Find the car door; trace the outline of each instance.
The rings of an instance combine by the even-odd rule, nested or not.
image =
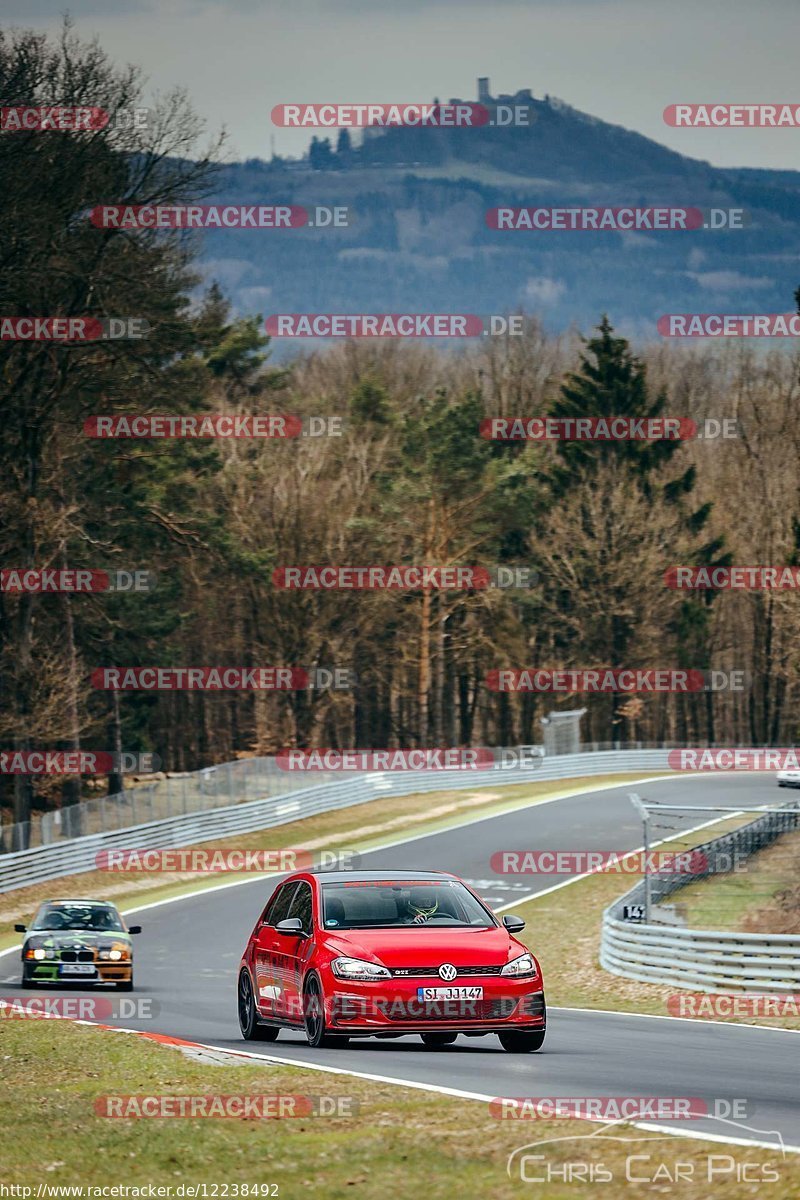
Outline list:
[[[275,928],[277,922],[286,918],[293,898],[298,886],[297,881],[290,881],[280,886],[266,908],[259,928],[255,950],[255,983],[257,1004],[262,1016],[284,1016],[286,1011],[282,965],[280,959],[280,948]]]
[[[313,950],[312,897],[311,884],[301,880],[291,901],[288,917],[301,920],[303,935],[278,933],[278,951],[281,960],[285,1002],[289,1018],[298,1022],[303,1020],[302,1003],[302,981],[307,961]]]

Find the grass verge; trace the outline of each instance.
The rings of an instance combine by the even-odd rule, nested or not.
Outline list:
[[[697,928],[715,928],[753,933],[800,933],[800,889],[797,884],[800,873],[800,831],[783,835],[771,845],[745,860],[742,870],[698,881],[680,890],[680,899],[685,908],[689,926]]]
[[[756,1194],[753,1183],[736,1182],[742,1162],[750,1163],[750,1180],[770,1170],[778,1174],[768,1189],[771,1200],[787,1200],[800,1194],[800,1157],[773,1151],[662,1137],[626,1126],[612,1132],[636,1141],[586,1142],[586,1135],[601,1128],[588,1122],[497,1120],[484,1104],[341,1075],[331,1075],[274,1065],[208,1066],[140,1038],[54,1020],[4,1020],[0,1045],[0,1118],[4,1135],[0,1147],[0,1177],[5,1183],[32,1187],[87,1186],[170,1187],[173,1198],[194,1184],[219,1185],[218,1196],[234,1195],[231,1184],[276,1185],[279,1200],[314,1195],[385,1200],[386,1194],[421,1195],[437,1200],[452,1200],[453,1195],[508,1200],[521,1194],[521,1179],[506,1176],[507,1156],[515,1149],[544,1138],[580,1137],[538,1149],[547,1159],[529,1167],[531,1172],[564,1171],[572,1160],[602,1165],[614,1177],[601,1188],[607,1200],[654,1195],[654,1185],[633,1185],[625,1179],[628,1155],[650,1155],[629,1165],[634,1174],[654,1179],[656,1192],[672,1194],[666,1178],[682,1163],[684,1181],[675,1188],[687,1200],[704,1200],[720,1186],[729,1200],[744,1200]],[[94,1111],[98,1097],[125,1095],[291,1095],[343,1097],[360,1102],[356,1115],[275,1120],[231,1118],[105,1118]],[[550,1200],[574,1197],[580,1189],[562,1181],[537,1185],[536,1194]],[[528,1078],[535,1078],[535,1059],[520,1061]]]

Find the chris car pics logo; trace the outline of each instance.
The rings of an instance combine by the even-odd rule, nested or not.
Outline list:
[[[723,1191],[725,1185],[746,1183],[755,1186],[780,1181],[780,1164],[785,1157],[783,1138],[779,1131],[756,1129],[737,1121],[718,1116],[713,1119],[724,1127],[710,1136],[741,1140],[743,1144],[718,1146],[715,1150],[691,1154],[673,1137],[645,1132],[624,1134],[608,1131],[626,1124],[627,1118],[605,1124],[588,1134],[538,1139],[515,1149],[507,1159],[507,1176],[527,1184],[585,1185],[619,1182],[663,1189],[671,1194],[676,1185],[710,1185]]]

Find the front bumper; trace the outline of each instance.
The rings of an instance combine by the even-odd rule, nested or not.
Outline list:
[[[433,978],[393,979],[364,983],[341,980],[329,973],[323,982],[327,1028],[355,1035],[386,1033],[414,1033],[438,1031],[473,1033],[501,1032],[510,1029],[543,1030],[547,1021],[542,976],[533,976],[523,979],[473,976],[461,983],[483,987],[482,999],[423,1001],[418,995],[418,988],[441,985],[441,981]]]
[[[62,973],[60,967],[74,964],[62,964],[56,960],[24,960],[24,967],[27,978],[36,983],[50,983],[63,985],[69,983],[91,986],[101,983],[131,982],[133,968],[132,961],[127,963],[104,961],[76,964],[83,966],[92,966],[93,974],[81,973]]]

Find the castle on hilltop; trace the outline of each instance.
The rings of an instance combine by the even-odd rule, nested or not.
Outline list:
[[[340,130],[335,151],[329,138],[312,138],[307,161],[313,169],[327,169],[346,170],[354,166],[407,165],[420,166],[420,134],[425,135],[429,131],[411,126],[402,132],[408,136],[402,142],[394,135],[404,127],[400,125],[388,127],[382,123],[364,126],[360,131],[360,142],[352,139],[348,129]],[[557,107],[562,103],[547,95],[541,100],[535,100],[530,88],[523,88],[512,94],[491,95],[489,77],[478,77],[477,82],[477,102],[497,116],[497,109]],[[450,98],[447,103],[452,106],[475,104],[460,98]],[[285,162],[286,169],[303,169],[305,161],[296,164]],[[435,134],[427,139],[429,147],[433,147],[437,141]],[[439,161],[428,156],[422,151],[426,161]],[[436,96],[431,103],[438,106],[441,102]],[[508,125],[508,120],[495,122],[501,125]]]
[[[490,81],[488,77],[479,77],[477,81],[478,89],[478,102],[490,108],[497,105],[533,105],[534,101],[530,88],[519,89],[514,95],[502,94],[493,98],[490,93]]]

